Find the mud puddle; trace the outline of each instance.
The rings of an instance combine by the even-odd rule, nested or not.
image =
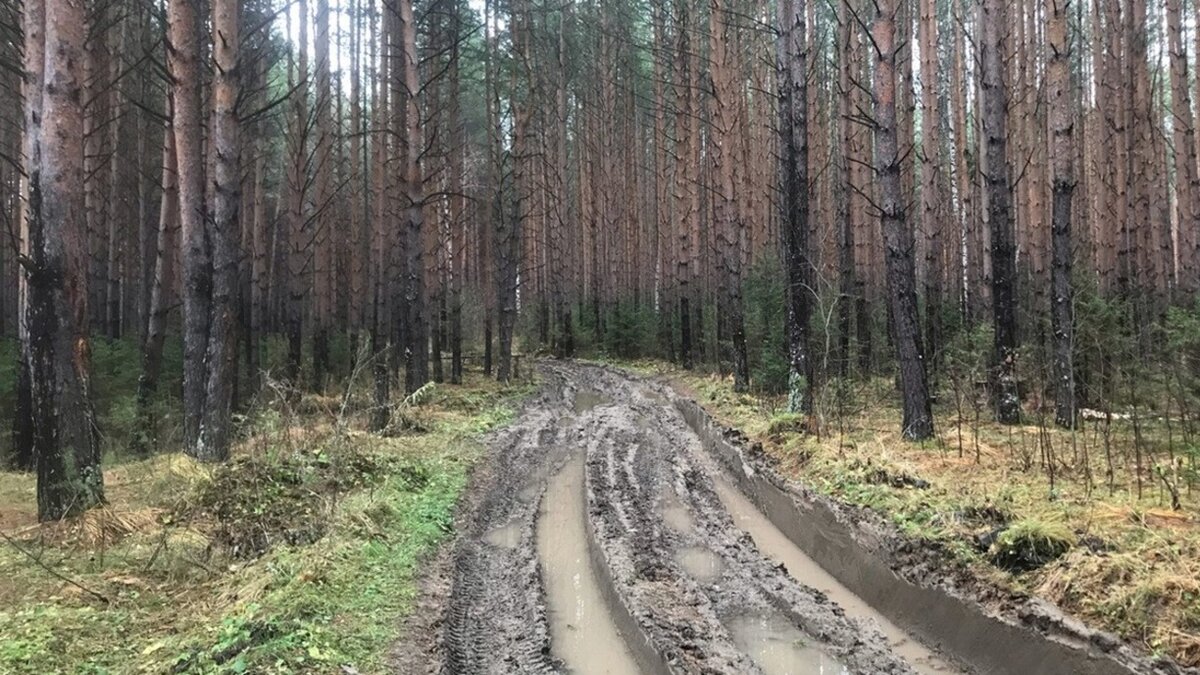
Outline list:
[[[573,403],[573,409],[576,415],[581,415],[597,407],[611,403],[611,399],[596,391],[592,390],[580,390],[575,393]]]
[[[484,536],[484,540],[488,543],[499,548],[509,549],[513,549],[517,548],[521,540],[521,528],[519,523],[513,522],[490,531]]]
[[[659,508],[664,522],[677,533],[684,534],[694,531],[695,523],[687,508],[673,493],[664,498]]]
[[[785,566],[789,575],[800,582],[818,589],[843,608],[848,616],[873,622],[887,638],[894,652],[903,658],[916,672],[928,675],[963,672],[914,639],[846,588],[796,546],[781,532],[717,469],[711,475],[716,493],[738,527],[749,534],[761,552],[770,559]],[[845,670],[797,671],[802,672],[841,673]],[[768,672],[792,672],[788,671],[772,671],[761,665]]]
[[[699,582],[704,584],[716,582],[720,579],[724,570],[724,565],[719,557],[708,549],[697,547],[686,547],[676,552],[674,558],[687,573]]]
[[[782,615],[774,611],[760,615],[740,616],[730,621],[729,626],[736,645],[748,654],[765,675],[848,675],[850,671],[826,653],[808,644],[809,638]]]
[[[568,666],[571,673],[582,675],[638,675],[639,671],[610,615],[589,558],[584,509],[584,457],[580,454],[571,459],[550,481],[543,499],[537,527],[537,551],[543,575],[550,626],[552,654]]]

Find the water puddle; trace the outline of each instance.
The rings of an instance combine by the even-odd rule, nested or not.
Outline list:
[[[724,571],[724,565],[720,558],[710,550],[698,547],[688,547],[677,551],[674,557],[686,573],[702,584],[712,583],[720,579]]]
[[[493,529],[484,535],[484,540],[488,543],[496,547],[513,550],[520,544],[521,530],[518,523],[514,522],[509,524],[499,527]]]
[[[589,390],[581,390],[576,392],[573,403],[574,412],[578,415],[589,411],[599,406],[611,403],[609,398],[595,391]]]
[[[564,661],[571,673],[579,675],[637,675],[639,671],[611,617],[590,563],[585,531],[584,461],[582,455],[572,458],[550,481],[543,499],[537,530],[537,549],[544,577],[551,628],[551,647],[554,655]]]
[[[829,655],[807,643],[808,638],[783,615],[774,611],[761,615],[738,616],[728,623],[735,644],[743,651],[768,675],[844,675],[850,672]]]
[[[820,590],[845,610],[847,615],[856,619],[868,619],[874,622],[889,641],[895,653],[905,660],[919,673],[926,675],[962,672],[937,654],[915,640],[839,582],[795,545],[780,531],[725,477],[718,472],[712,472],[712,477],[716,492],[737,526],[750,535],[761,552],[770,559],[785,566],[790,576],[804,584]],[[842,672],[834,670],[810,672]]]
[[[665,523],[672,529],[681,534],[687,534],[694,530],[695,523],[685,505],[672,492],[663,498],[659,509]]]

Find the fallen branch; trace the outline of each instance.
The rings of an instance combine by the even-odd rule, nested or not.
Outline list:
[[[53,576],[73,586],[94,597],[106,605],[111,604],[110,599],[106,596],[55,570],[46,564],[38,557],[26,550],[7,534],[0,530],[0,536],[16,550],[27,557],[44,570]]]

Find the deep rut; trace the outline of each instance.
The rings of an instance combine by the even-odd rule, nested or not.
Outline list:
[[[767,556],[731,516],[726,484],[664,387],[602,367],[548,362],[541,367],[543,386],[511,425],[490,438],[491,458],[475,477],[462,516],[464,524],[452,554],[453,566],[439,632],[418,668],[405,658],[406,670],[453,673],[732,673],[797,674],[947,672],[949,666],[911,644],[901,653],[891,648],[905,637],[882,633],[868,611],[850,616],[824,592],[805,584],[803,570],[789,571],[776,551]],[[733,506],[740,520],[747,517],[743,504]]]

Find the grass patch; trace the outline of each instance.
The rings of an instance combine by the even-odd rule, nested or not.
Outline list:
[[[521,390],[472,377],[465,386],[439,386],[421,410],[427,433],[383,438],[357,431],[360,419],[344,426],[327,417],[307,416],[300,421],[277,409],[256,415],[253,434],[237,448],[232,463],[213,469],[175,454],[109,465],[105,474],[110,505],[71,522],[42,526],[34,523],[33,477],[0,472],[0,523],[15,544],[0,543],[0,672],[183,673],[334,673],[346,665],[365,673],[382,671],[400,619],[412,606],[420,560],[452,531],[454,510],[472,465],[482,454],[476,435],[510,419]]]

